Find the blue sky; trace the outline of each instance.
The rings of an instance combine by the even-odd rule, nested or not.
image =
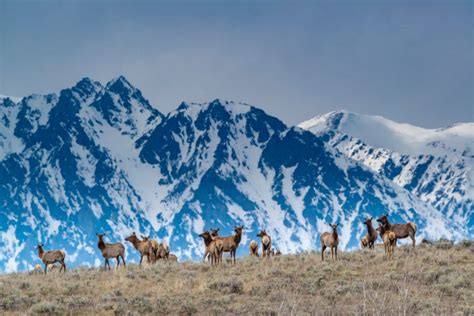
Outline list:
[[[200,102],[221,98],[254,104],[290,124],[296,124],[315,115],[338,109],[385,116],[392,119],[427,127],[440,127],[457,122],[474,120],[474,54],[473,1],[224,1],[16,1],[0,0],[0,94],[20,96],[36,93],[54,92],[72,85],[85,76],[104,82],[123,74],[162,112],[173,110],[182,100]]]

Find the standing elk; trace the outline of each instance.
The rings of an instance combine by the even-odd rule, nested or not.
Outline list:
[[[382,226],[379,226],[377,229],[382,237],[383,243],[384,243],[385,253],[387,257],[387,259],[389,259],[393,257],[394,251],[396,244],[396,240],[397,240],[395,232],[388,230],[384,230]],[[382,231],[384,231],[383,235]]]
[[[361,242],[361,248],[367,248],[369,244],[369,240],[367,235],[366,235],[362,237]]]
[[[250,252],[250,256],[254,256],[259,257],[258,250],[258,245],[257,241],[253,240],[250,243],[249,248]]]
[[[225,252],[229,252],[230,254],[230,259],[235,265],[236,259],[236,250],[238,247],[240,243],[242,235],[243,227],[244,226],[235,226],[234,230],[235,234],[231,236],[225,237],[218,236],[218,233],[219,229],[216,229],[212,230],[211,235],[214,239],[215,240],[222,240],[223,244],[223,248],[222,251]]]
[[[364,224],[367,226],[368,234],[366,235],[367,239],[367,246],[371,249],[373,250],[374,248],[374,244],[377,238],[377,232],[374,228],[372,224],[373,217],[370,218],[367,218],[364,222]]]
[[[261,238],[262,248],[262,257],[270,257],[271,247],[271,237],[267,234],[265,230],[261,230],[259,234],[256,236]]]
[[[199,235],[204,241],[205,247],[204,262],[206,258],[209,254],[211,265],[215,265],[220,263],[222,260],[223,241],[219,239],[214,239],[208,231],[205,231]]]
[[[397,239],[403,239],[409,237],[412,239],[412,246],[414,249],[416,243],[415,238],[417,227],[416,223],[410,222],[403,224],[391,224],[388,220],[388,215],[384,215],[377,219],[377,222],[381,223],[381,228],[380,233],[381,237],[387,231],[393,231],[395,234]]]
[[[163,243],[159,243],[158,247],[157,256],[157,260],[162,259],[166,261],[169,261],[170,248],[169,247],[165,242],[161,242]]]
[[[157,260],[159,255],[160,248],[159,244],[157,240],[151,239],[147,236],[142,235],[142,241],[148,241],[149,243],[149,255],[150,253],[152,263],[156,263]]]
[[[134,248],[138,250],[140,254],[140,260],[139,265],[141,265],[144,257],[146,256],[147,258],[148,263],[151,263],[151,258],[152,253],[150,250],[151,246],[149,241],[146,241],[140,240],[136,235],[134,231],[130,236],[128,236],[125,240],[130,242],[134,247]]]
[[[339,243],[337,230],[338,224],[333,224],[331,225],[332,229],[332,233],[326,232],[322,233],[320,237],[321,245],[322,248],[321,253],[322,257],[322,261],[324,261],[324,253],[326,248],[330,246],[331,252],[331,257],[333,261],[338,259],[337,258],[337,251],[338,243]]]
[[[103,239],[106,234],[100,234],[96,233],[98,239],[98,243],[97,245],[103,256],[105,260],[104,269],[107,269],[107,265],[110,271],[110,266],[109,259],[116,258],[117,262],[117,270],[120,264],[120,259],[121,257],[124,267],[126,267],[125,256],[125,246],[121,243],[115,243],[111,244],[109,243],[105,243]]]
[[[65,256],[66,256],[64,251],[62,250],[58,250],[44,251],[43,246],[45,245],[41,244],[38,244],[36,248],[37,248],[39,257],[42,261],[44,264],[44,273],[47,274],[47,271],[48,265],[53,264],[57,262],[61,264],[60,272],[62,271],[66,272]]]

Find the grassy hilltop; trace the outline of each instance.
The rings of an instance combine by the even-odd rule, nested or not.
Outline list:
[[[112,272],[83,268],[71,270],[62,276],[56,272],[46,275],[30,275],[25,272],[0,276],[0,314],[33,314],[37,313],[60,314],[169,314],[274,313],[283,315],[306,314],[326,315],[331,314],[404,315],[425,314],[474,315],[474,243],[466,242],[454,246],[447,242],[429,246],[418,246],[414,253],[407,247],[397,247],[393,261],[385,261],[380,245],[375,251],[340,252],[339,262],[321,262],[319,252],[280,256],[267,260],[252,258],[241,258],[235,266],[224,265],[213,269],[207,264],[192,262],[166,264],[161,262],[153,266],[138,267],[134,265]]]

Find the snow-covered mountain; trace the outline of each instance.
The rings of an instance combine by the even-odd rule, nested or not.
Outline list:
[[[407,124],[398,123],[379,116],[364,115],[342,111],[338,111],[319,116],[299,124],[301,128],[311,131],[323,139],[332,147],[336,148],[346,156],[358,161],[413,193],[421,199],[437,208],[461,232],[466,235],[474,236],[474,122],[458,124],[446,128],[434,129],[426,129]]]
[[[453,228],[440,211],[373,170],[343,155],[320,137],[297,127],[290,127],[259,109],[245,104],[217,100],[203,104],[183,103],[175,110],[165,116],[154,107],[122,76],[104,85],[86,78],[57,94],[26,97],[17,102],[5,98],[0,105],[0,114],[2,118],[0,153],[0,271],[26,270],[38,261],[34,248],[39,241],[44,242],[47,248],[64,248],[67,253],[67,260],[70,265],[97,265],[102,261],[96,246],[95,232],[106,232],[110,241],[124,241],[124,236],[134,231],[169,241],[173,251],[183,259],[196,258],[202,254],[202,243],[198,236],[205,228],[219,226],[224,234],[230,234],[235,224],[244,224],[244,237],[238,253],[245,254],[250,239],[256,239],[257,228],[266,228],[273,238],[275,246],[285,252],[319,248],[318,234],[328,228],[327,223],[340,222],[341,248],[350,249],[358,246],[358,239],[364,232],[362,218],[388,212],[395,221],[410,220],[418,224],[419,236],[461,238],[466,236]],[[127,245],[127,258],[136,260],[136,252]]]

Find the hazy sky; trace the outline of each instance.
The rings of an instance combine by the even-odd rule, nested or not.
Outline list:
[[[290,1],[286,2],[264,1],[95,1],[0,1],[0,94],[19,96],[58,91],[73,84],[86,76],[104,83],[122,73],[164,114],[176,108],[181,100],[201,102],[219,98],[250,103],[292,124],[332,110],[345,109],[361,113],[382,115],[392,119],[428,127],[439,127],[462,121],[474,121],[474,1]]]

